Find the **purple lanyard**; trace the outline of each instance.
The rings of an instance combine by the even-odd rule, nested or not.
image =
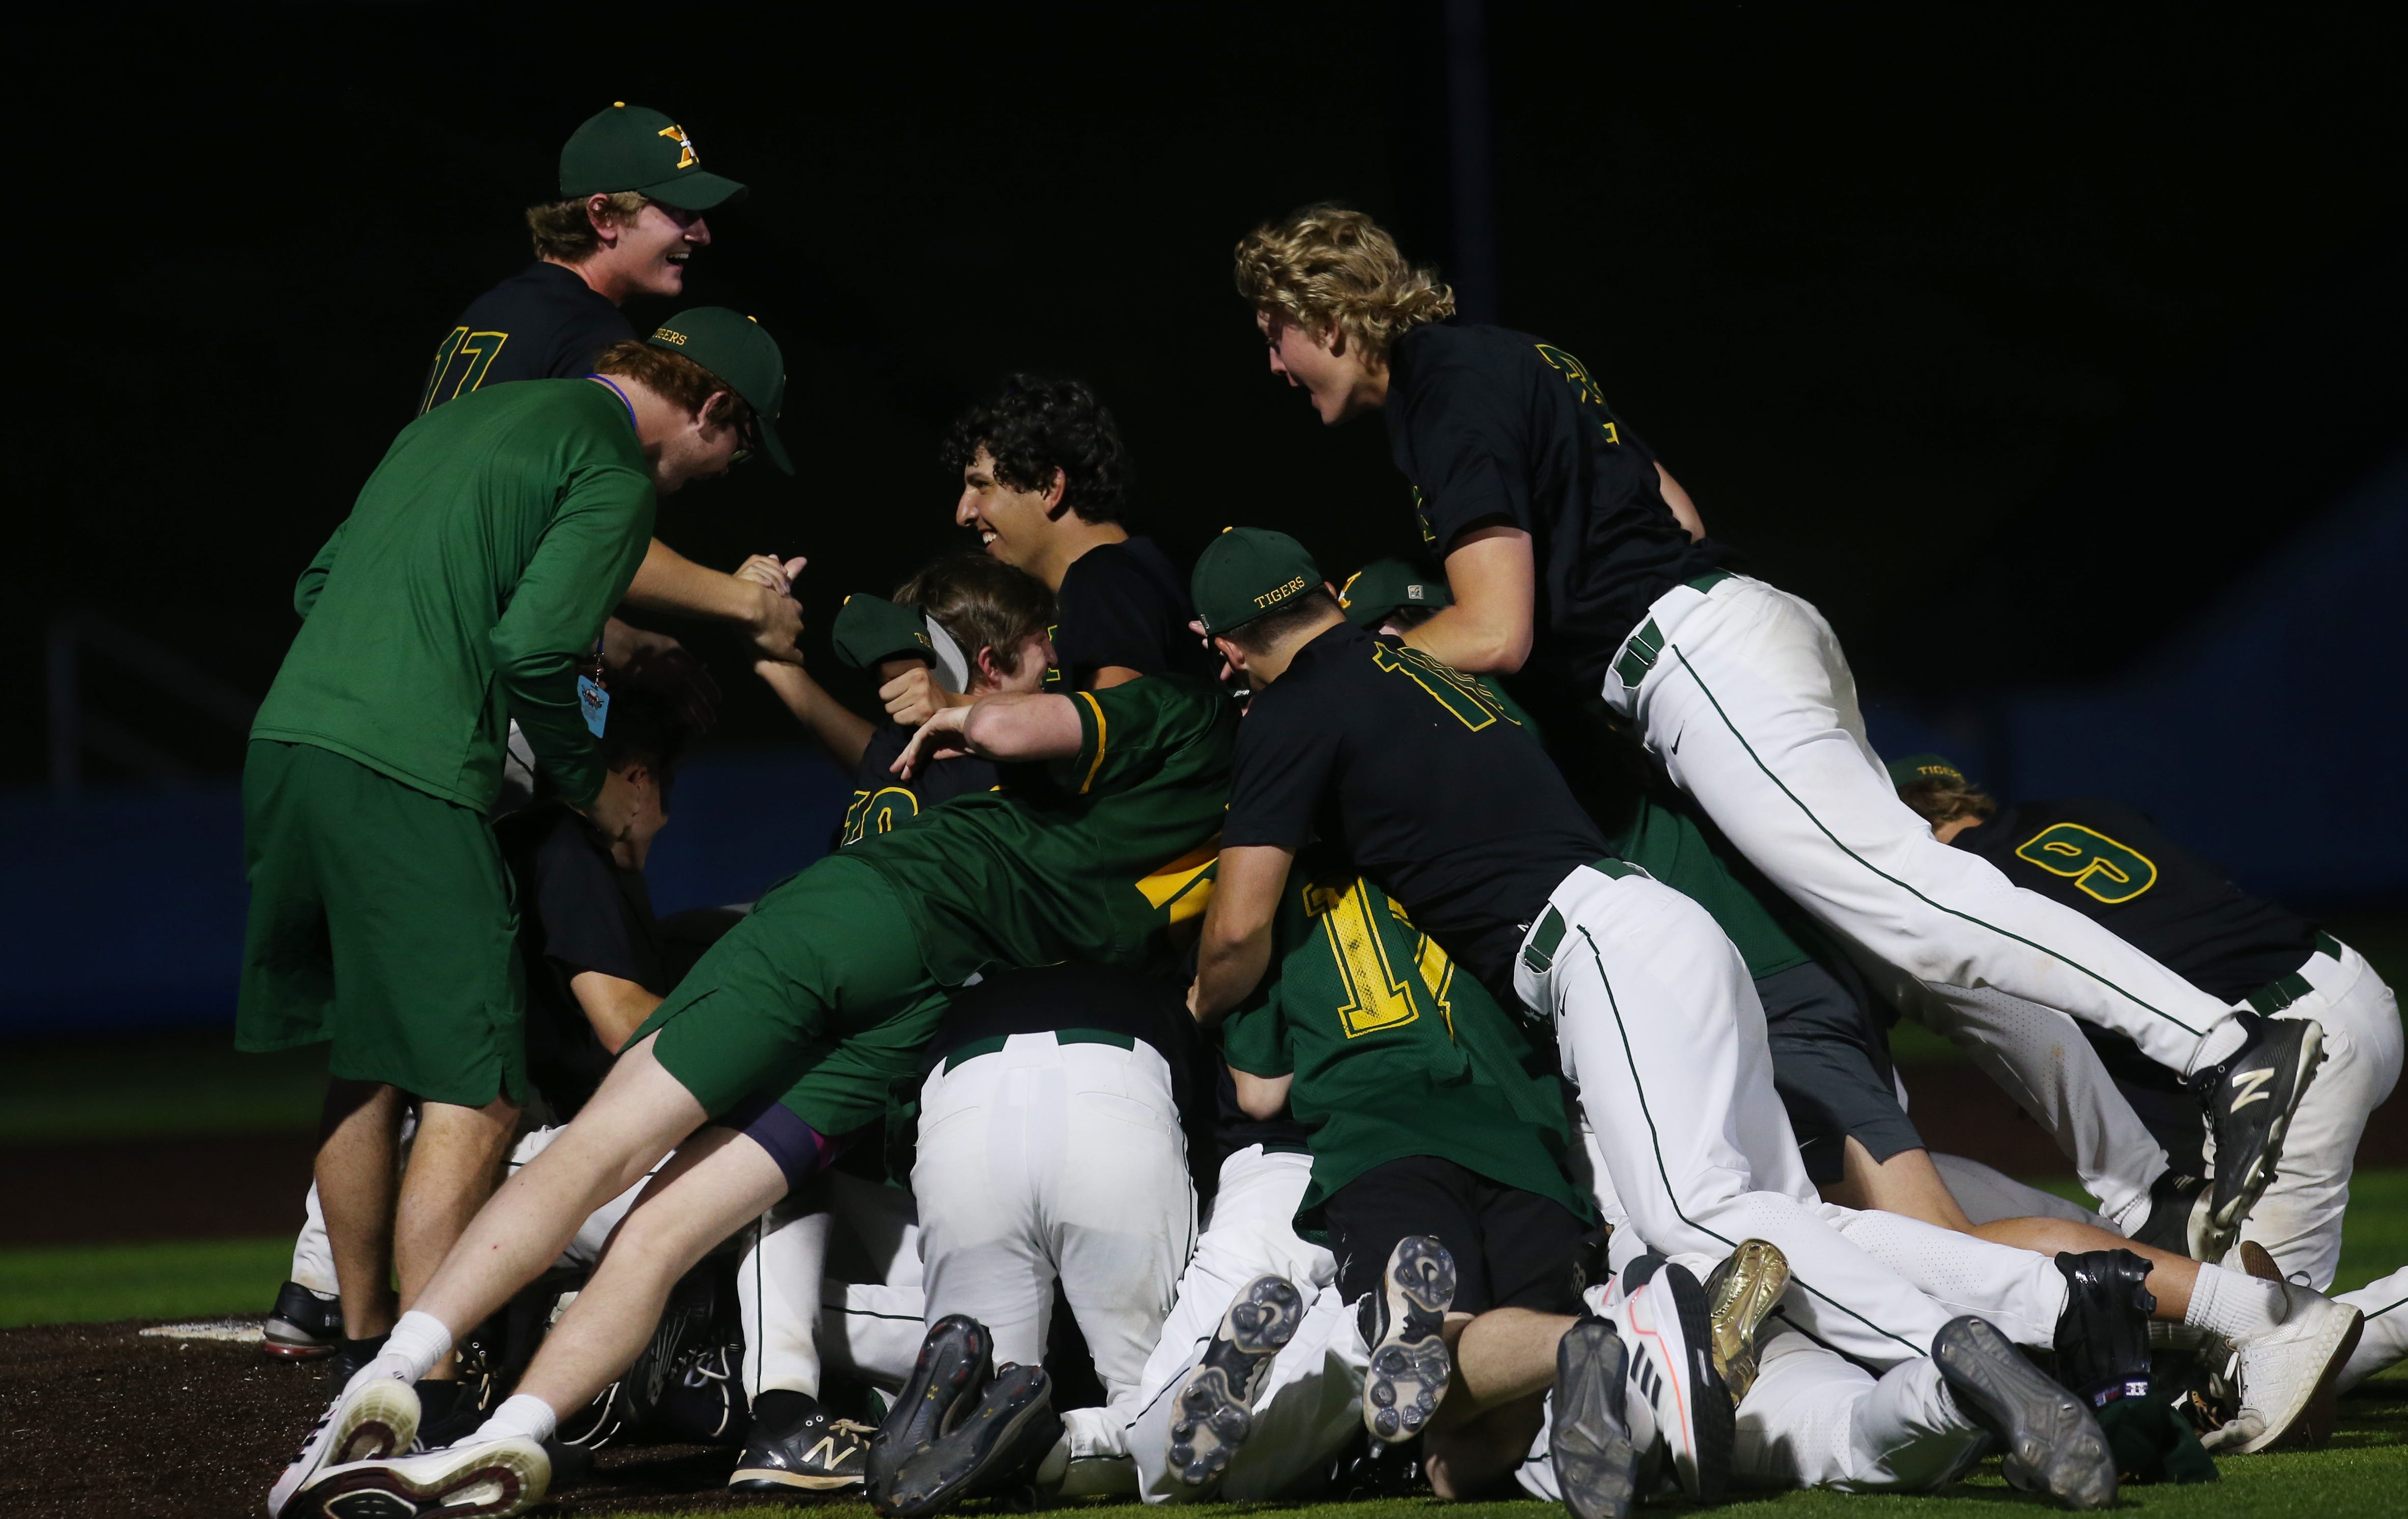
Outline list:
[[[602,383],[614,392],[626,408],[632,429],[640,430],[637,423],[636,413],[631,401],[621,388],[608,377],[595,373],[591,373],[585,378]]]

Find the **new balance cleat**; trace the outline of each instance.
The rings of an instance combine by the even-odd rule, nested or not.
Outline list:
[[[872,1439],[865,1459],[866,1488],[874,1507],[886,1501],[903,1464],[954,1428],[975,1405],[992,1374],[992,1338],[983,1326],[964,1314],[941,1317],[925,1334],[911,1375]]]
[[[1770,1241],[1750,1238],[1714,1268],[1704,1283],[1711,1328],[1711,1347],[1714,1369],[1723,1379],[1735,1408],[1754,1386],[1759,1369],[1755,1338],[1761,1324],[1787,1289],[1790,1274],[1784,1254]]]
[[[727,1484],[734,1490],[764,1494],[792,1494],[798,1490],[817,1494],[853,1493],[865,1486],[867,1454],[874,1427],[831,1415],[815,1398],[802,1393],[764,1393],[763,1408]]]
[[[421,1411],[415,1388],[396,1378],[379,1375],[339,1393],[270,1490],[265,1505],[270,1519],[278,1519],[302,1488],[323,1470],[345,1464],[402,1455],[409,1450],[417,1435]]]
[[[1558,1344],[1549,1438],[1550,1456],[1559,1491],[1572,1519],[1625,1519],[1636,1497],[1638,1455],[1627,1414],[1629,1354],[1611,1321],[1586,1314],[1570,1326]]]
[[[964,1414],[932,1443],[905,1458],[882,1491],[873,1490],[871,1503],[876,1512],[892,1519],[924,1519],[967,1498],[1001,1494],[1019,1495],[1063,1433],[1063,1423],[1052,1407],[1051,1382],[1042,1369],[1006,1364],[975,1397],[963,1397],[953,1406]]]
[[[297,1494],[299,1503],[313,1519],[417,1519],[423,1515],[439,1515],[441,1519],[509,1519],[543,1500],[552,1474],[549,1456],[541,1443],[519,1435],[500,1440],[473,1441],[399,1460],[371,1460],[328,1468]]]
[[[2230,1247],[2233,1229],[2218,1227],[2214,1222],[2214,1200],[2212,1187],[2204,1178],[2178,1174],[2170,1168],[2151,1185],[2149,1215],[2130,1236],[2136,1243],[2209,1262],[2218,1261]]]
[[[1630,1354],[1630,1384],[1642,1398],[1680,1489],[1692,1499],[1708,1505],[1722,1502],[1728,1486],[1735,1440],[1735,1404],[1713,1364],[1712,1319],[1704,1289],[1687,1269],[1651,1253],[1631,1261],[1623,1273],[1614,1313]],[[1635,1429],[1641,1422],[1635,1413],[1630,1421]]]
[[[313,1359],[332,1354],[343,1342],[343,1321],[338,1298],[289,1281],[281,1285],[272,1309],[263,1324],[263,1350],[270,1356],[287,1359]]]
[[[1169,1468],[1182,1483],[1199,1488],[1218,1478],[1252,1432],[1252,1405],[1277,1354],[1287,1345],[1303,1320],[1304,1305],[1300,1292],[1284,1278],[1268,1273],[1247,1284],[1230,1304],[1197,1365],[1187,1375],[1176,1394],[1176,1413],[1170,1428]]]
[[[1397,1242],[1383,1273],[1381,1289],[1370,1299],[1375,1321],[1366,1338],[1372,1344],[1361,1398],[1365,1425],[1373,1440],[1395,1444],[1419,1435],[1442,1400],[1452,1375],[1452,1357],[1440,1333],[1455,1291],[1456,1270],[1451,1254],[1438,1240],[1425,1236],[1409,1236]]]
[[[1935,1337],[1931,1355],[1962,1412],[1999,1442],[2008,1484],[2020,1490],[2042,1492],[2068,1509],[2101,1509],[2115,1501],[2118,1466],[2100,1426],[2086,1402],[2038,1370],[2001,1333],[1983,1320],[1968,1315],[1950,1320]]]
[[[2195,1075],[2190,1082],[2200,1095],[2215,1151],[2210,1225],[2229,1244],[2273,1177],[2289,1125],[2322,1059],[2322,1029],[2315,1020],[2269,1018],[2236,1013],[2250,1033],[2245,1044],[2225,1062]]]
[[[2297,1285],[2281,1286],[2288,1309],[2281,1325],[2236,1343],[2240,1408],[2236,1416],[2201,1440],[2208,1450],[2252,1454],[2283,1443],[2318,1445],[2329,1439],[2337,1412],[2335,1384],[2364,1330],[2362,1311]]]

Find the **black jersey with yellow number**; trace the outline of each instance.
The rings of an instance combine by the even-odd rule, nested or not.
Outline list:
[[[1058,620],[1054,636],[1061,684],[1079,690],[1092,689],[1098,670],[1116,666],[1145,675],[1168,672],[1211,680],[1218,666],[1187,624],[1195,617],[1184,578],[1158,545],[1142,536],[1092,548],[1068,566],[1057,593]]]
[[[565,266],[538,262],[486,292],[472,303],[437,347],[423,394],[421,412],[492,383],[535,379],[577,379],[589,374],[603,350],[636,336],[632,326],[617,308]]]
[[[1422,536],[1432,553],[1443,557],[1465,533],[1485,525],[1511,525],[1532,536],[1536,572],[1535,644],[1529,674],[1546,681],[1570,678],[1588,692],[1599,691],[1616,649],[1665,590],[1735,561],[1732,552],[1712,539],[1693,542],[1662,497],[1655,456],[1612,412],[1592,372],[1574,356],[1530,336],[1497,327],[1450,323],[1414,329],[1394,343],[1385,413],[1395,462],[1412,486]]]
[[[1271,845],[1298,852],[1316,835],[1339,843],[1363,874],[1404,907],[1414,922],[1507,1007],[1516,1006],[1511,968],[1522,938],[1567,873],[1608,854],[1607,843],[1532,734],[1478,682],[1411,648],[1341,623],[1302,645],[1278,680],[1256,695],[1241,725],[1223,848]]]
[[[839,839],[839,848],[855,844],[865,838],[890,832],[901,823],[954,796],[993,790],[1003,781],[1003,767],[979,756],[962,753],[923,764],[918,774],[907,781],[890,769],[917,730],[888,721],[874,730],[854,773],[853,792]]]
[[[2315,924],[2273,902],[2245,893],[2211,865],[2177,844],[2143,814],[2111,801],[2079,798],[2020,804],[1958,834],[1951,842],[1997,865],[2014,883],[2083,912],[2210,995],[2230,1003],[2300,968],[2317,948]]]

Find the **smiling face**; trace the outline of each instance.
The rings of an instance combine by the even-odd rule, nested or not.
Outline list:
[[[1327,334],[1316,335],[1268,311],[1258,311],[1255,320],[1267,344],[1269,369],[1294,387],[1304,389],[1325,425],[1333,425],[1383,405],[1385,394],[1386,365],[1374,367],[1362,363],[1357,351],[1334,326]]]
[[[709,245],[712,238],[703,215],[654,202],[647,203],[633,223],[621,227],[617,247],[605,253],[620,265],[617,272],[629,293],[671,298],[682,294],[686,263],[695,250]]]
[[[956,524],[978,532],[984,552],[1003,563],[1034,573],[1050,544],[1064,485],[1063,473],[1057,469],[1048,489],[1038,491],[1020,490],[998,477],[992,453],[982,446],[963,468],[963,490],[956,506]]]
[[[1019,649],[1017,666],[1012,671],[1005,671],[994,647],[982,648],[977,654],[978,670],[972,681],[972,691],[978,694],[1032,694],[1041,691],[1049,667],[1055,663],[1056,655],[1051,638],[1039,633],[1024,640]]]

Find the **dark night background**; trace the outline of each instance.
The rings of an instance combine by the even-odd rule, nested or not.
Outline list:
[[[1345,198],[1392,222],[1412,254],[1494,292],[1501,319],[1578,352],[1755,571],[1817,602],[1843,637],[1872,709],[2009,766],[1986,733],[2002,693],[2114,680],[2146,663],[2407,444],[2407,122],[2396,36],[2294,8],[2223,25],[2185,11],[1489,4],[1485,41],[1494,277],[1450,187],[1450,153],[1480,122],[1450,108],[1447,7],[1398,3],[1085,8],[343,6],[97,11],[20,32],[20,334],[13,552],[7,557],[4,786],[45,783],[43,630],[79,608],[138,632],[249,699],[264,693],[294,628],[289,588],[415,406],[430,351],[468,299],[526,261],[521,208],[553,193],[559,143],[613,98],[663,107],[686,125],[708,165],[753,186],[690,270],[689,298],[752,312],[781,340],[793,377],[784,423],[798,478],[754,469],[665,503],[659,535],[703,563],[802,552],[811,663],[841,695],[865,694],[826,654],[826,619],[844,592],[885,589],[959,536],[935,445],[953,409],[1012,367],[1083,375],[1114,407],[1139,462],[1137,524],[1185,557],[1229,522],[1290,526],[1336,571],[1410,542],[1407,499],[1376,421],[1328,432],[1272,377],[1227,275],[1230,245],[1249,226],[1312,198]],[[241,732],[93,656],[83,660],[82,709],[136,742],[82,756],[87,783],[238,770]],[[796,738],[727,634],[677,626],[730,693],[719,750]],[[2351,669],[2396,735],[2401,650],[2335,633],[2309,656]],[[2347,783],[2398,791],[2391,752],[2356,738]],[[2199,809],[2259,783],[2209,762]],[[2234,729],[2269,724],[2240,693]]]

